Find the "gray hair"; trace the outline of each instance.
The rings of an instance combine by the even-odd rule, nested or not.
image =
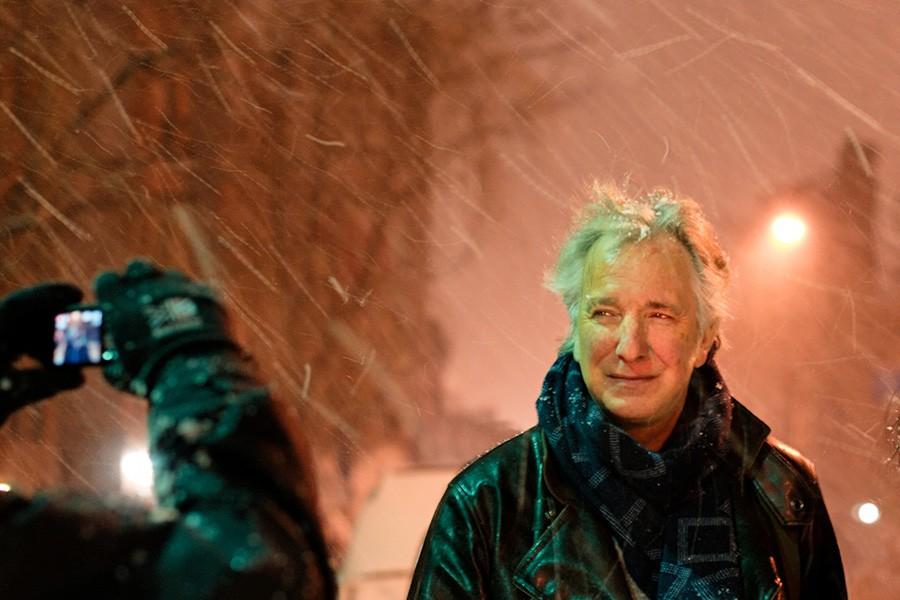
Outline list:
[[[584,210],[562,247],[554,270],[547,274],[545,286],[561,296],[569,314],[570,324],[567,336],[560,348],[560,353],[572,351],[582,292],[584,270],[588,254],[596,242],[603,238],[614,237],[613,250],[619,250],[626,244],[639,242],[654,235],[667,234],[678,240],[689,253],[695,273],[692,284],[698,307],[698,320],[702,332],[710,323],[720,324],[727,315],[726,291],[729,274],[728,259],[719,244],[714,230],[697,203],[689,198],[676,196],[666,189],[657,189],[647,194],[630,197],[614,185],[593,183],[590,193],[591,202]],[[716,344],[721,344],[721,334],[717,333]]]

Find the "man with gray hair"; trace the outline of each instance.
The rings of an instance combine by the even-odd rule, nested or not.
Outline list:
[[[812,465],[795,451],[769,436],[769,428],[730,395],[712,357],[720,345],[729,264],[698,204],[662,190],[631,198],[614,188],[594,186],[593,201],[563,247],[548,286],[561,295],[570,316],[570,331],[545,379],[537,401],[538,425],[506,442],[474,462],[451,482],[434,516],[416,568],[409,598],[845,598],[847,594],[839,551]]]

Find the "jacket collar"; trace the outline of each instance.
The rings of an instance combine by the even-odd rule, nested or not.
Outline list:
[[[757,460],[770,432],[770,428],[762,421],[736,400],[733,399],[733,417],[727,443],[726,462],[738,470],[743,475],[749,473]]]
[[[540,428],[536,427],[536,439],[542,480],[551,497],[545,506],[545,516],[550,517],[550,522],[515,567],[513,575],[516,586],[533,597],[579,597],[612,600],[632,597],[628,587],[624,562],[613,541],[613,537],[601,519],[593,518],[591,509],[585,506],[573,486],[566,481],[548,450],[545,436]]]

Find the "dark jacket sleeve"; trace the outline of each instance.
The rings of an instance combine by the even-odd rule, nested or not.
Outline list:
[[[0,584],[5,596],[20,598],[80,597],[179,598],[333,598],[335,590],[315,516],[312,477],[302,452],[277,414],[268,392],[252,377],[249,367],[234,354],[175,357],[165,367],[152,394],[148,421],[159,508],[149,511],[90,498],[45,495],[28,500],[10,495],[0,500]]]
[[[845,599],[848,595],[839,547],[826,507],[813,464],[794,449],[770,437],[755,475],[755,484],[772,520],[772,530],[779,548],[786,586],[791,598],[810,599]]]
[[[805,600],[836,599],[846,599],[848,595],[841,557],[835,534],[821,492],[816,484],[817,498],[812,526],[806,529],[800,541],[802,563],[801,567],[802,589],[801,599]]]
[[[484,542],[476,520],[471,513],[472,508],[466,496],[454,481],[448,488],[438,506],[423,544],[413,577],[408,599],[434,599],[487,598],[486,582],[489,576]]]

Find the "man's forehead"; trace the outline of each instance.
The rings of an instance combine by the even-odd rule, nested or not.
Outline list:
[[[635,243],[628,243],[620,247],[618,252],[610,256],[608,247],[593,248],[585,264],[583,276],[583,289],[584,299],[594,302],[605,297],[613,301],[622,294],[640,296],[642,303],[654,302],[659,304],[680,305],[691,292],[691,280],[693,268],[688,253],[678,241],[664,236]]]

